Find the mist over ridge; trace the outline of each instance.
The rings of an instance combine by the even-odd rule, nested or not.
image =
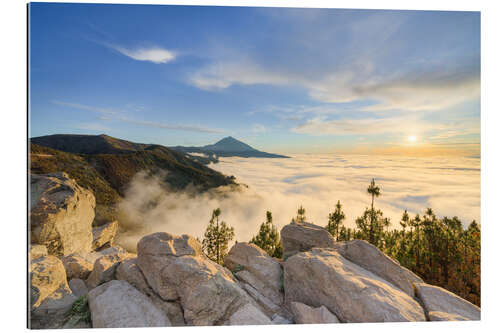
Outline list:
[[[145,234],[158,231],[164,231],[175,234],[188,234],[202,238],[212,210],[218,207],[222,209],[222,219],[234,227],[237,241],[248,241],[257,231],[259,226],[265,219],[266,210],[272,211],[275,223],[280,229],[295,216],[297,208],[302,204],[306,209],[307,220],[318,225],[326,225],[328,216],[337,200],[341,200],[346,216],[345,225],[355,227],[354,221],[371,202],[365,190],[372,177],[382,189],[382,196],[376,199],[375,206],[383,211],[385,216],[391,217],[392,227],[398,227],[400,217],[406,208],[411,215],[424,212],[425,208],[432,207],[438,216],[457,216],[466,227],[473,219],[480,223],[480,160],[475,158],[455,157],[430,157],[424,158],[384,156],[316,154],[297,154],[288,159],[243,158],[235,157],[220,159],[219,163],[210,165],[210,167],[227,175],[234,175],[238,182],[249,186],[236,191],[230,187],[221,187],[216,190],[200,194],[193,188],[180,192],[170,192],[160,185],[158,176],[149,177],[142,173],[138,174],[131,183],[120,206],[124,231],[117,241],[132,251],[138,239]]]

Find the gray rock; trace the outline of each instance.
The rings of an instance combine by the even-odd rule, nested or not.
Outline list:
[[[185,323],[182,309],[180,305],[176,302],[165,301],[154,292],[152,288],[150,288],[143,274],[137,265],[137,258],[130,258],[121,262],[118,267],[115,274],[117,280],[124,280],[128,282],[151,299],[154,304],[165,312],[170,320],[172,326],[185,326]]]
[[[328,310],[325,306],[321,306],[317,308],[314,308],[298,302],[291,302],[290,306],[291,310],[294,315],[294,319],[296,324],[320,324],[339,323],[338,318]]]
[[[92,192],[81,187],[64,172],[44,175],[31,174],[30,193],[30,226],[31,242],[46,246],[49,254],[57,256],[62,256],[77,252],[90,252],[92,243],[92,222],[94,218],[95,198]]]
[[[61,288],[48,297],[36,308],[31,313],[31,329],[51,329],[62,328],[65,323],[66,322],[72,308],[73,303],[77,300],[77,297],[71,293],[71,290]]]
[[[229,325],[271,325],[273,324],[271,320],[261,312],[258,308],[251,304],[248,303],[243,306],[239,308],[236,312],[232,314],[226,324]]]
[[[96,287],[101,284],[109,281],[115,278],[115,273],[118,266],[121,262],[126,259],[135,257],[135,255],[130,253],[117,253],[113,254],[109,254],[101,257],[95,261],[93,269],[86,281],[86,284],[90,291]]]
[[[294,317],[283,305],[278,305],[267,298],[261,294],[254,288],[250,285],[244,282],[240,282],[241,287],[250,295],[259,307],[268,317],[272,318],[276,316],[282,317],[289,321]]]
[[[80,297],[85,295],[88,294],[88,289],[84,281],[81,279],[73,278],[75,279],[71,279],[68,283],[69,287],[74,295],[77,297]]]
[[[142,237],[137,246],[138,251],[137,264],[144,275],[149,286],[165,301],[179,301],[184,311],[184,318],[187,325],[219,325],[229,322],[231,316],[248,303],[254,302],[237,283],[229,270],[211,261],[202,254],[200,243],[188,235],[176,236],[165,233],[157,233]],[[236,318],[241,318],[239,314]]]
[[[125,281],[113,280],[97,287],[89,292],[88,297],[89,306],[91,313],[93,328],[111,328],[134,327],[160,327],[171,326],[170,322],[165,313],[156,307],[150,299]]]
[[[409,270],[402,266],[395,260],[386,255],[373,245],[363,240],[355,240],[347,242],[337,243],[336,242],[335,247],[343,257],[356,264],[377,275],[400,289],[409,295],[413,297],[414,294],[413,283],[423,283],[422,279]]]
[[[429,320],[432,321],[464,321],[471,320],[462,316],[455,314],[446,313],[437,311],[432,311],[428,313]]]
[[[298,253],[284,261],[284,280],[286,303],[299,302],[315,307],[323,305],[342,322],[388,322],[411,321],[426,321],[424,312],[420,305],[408,295],[388,282],[359,266],[347,260],[334,250],[324,249],[312,249],[311,251]]]
[[[481,311],[479,307],[442,288],[423,283],[417,283],[415,286],[417,296],[422,302],[429,315],[429,319],[432,321],[455,320],[481,320]]]
[[[107,224],[98,227],[94,227],[92,230],[93,239],[92,246],[92,250],[97,250],[105,247],[109,247],[113,246],[114,239],[118,230],[118,222],[114,221]]]
[[[297,223],[293,222],[282,228],[280,235],[284,253],[284,257],[285,259],[298,252],[308,251],[314,247],[319,248],[333,248],[335,243],[334,239],[328,231],[324,228],[310,223],[302,222]]]
[[[276,304],[280,305],[283,301],[283,295],[280,290],[282,286],[281,280],[282,272],[281,266],[276,260],[272,258],[264,251],[255,245],[243,242],[239,242],[233,246],[224,260],[224,265],[235,273],[236,277],[255,288],[261,294]]]
[[[293,324],[293,322],[292,321],[277,314],[273,315],[275,316],[272,316],[271,320],[274,325],[282,325]]]

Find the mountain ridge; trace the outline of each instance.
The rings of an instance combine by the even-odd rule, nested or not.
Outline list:
[[[189,154],[192,153],[205,154],[207,159],[211,162],[215,163],[219,162],[217,157],[243,157],[247,158],[251,157],[262,158],[289,158],[288,156],[260,151],[243,142],[238,140],[231,136],[228,136],[211,145],[207,145],[199,147],[193,146],[188,147],[184,146],[176,146],[168,147],[174,150]]]
[[[162,184],[171,190],[182,190],[192,184],[198,191],[203,192],[220,186],[231,185],[238,186],[233,176],[227,176],[208,167],[183,153],[173,150],[161,145],[136,143],[111,137],[106,135],[77,135],[57,134],[46,136],[31,138],[29,150],[30,172],[36,174],[44,174],[58,172],[66,172],[80,184],[96,193],[96,211],[103,220],[110,219],[105,216],[111,206],[119,202],[124,195],[130,182],[139,171],[146,171],[149,175],[160,174]]]

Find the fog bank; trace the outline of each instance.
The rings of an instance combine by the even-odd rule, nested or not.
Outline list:
[[[120,205],[122,216],[120,221],[125,231],[118,237],[118,242],[130,250],[135,250],[135,245],[140,237],[151,232],[162,231],[178,234],[186,233],[201,238],[214,208],[221,207],[222,219],[235,228],[236,240],[247,241],[258,231],[259,224],[264,221],[266,209],[272,211],[275,223],[280,228],[291,221],[299,205],[305,206],[307,220],[319,225],[326,225],[328,216],[337,200],[341,200],[346,216],[345,224],[352,227],[355,220],[371,202],[366,190],[372,177],[380,187],[382,196],[375,199],[375,206],[383,210],[384,214],[390,218],[394,227],[399,226],[398,222],[405,208],[412,214],[421,213],[428,207],[432,207],[438,216],[458,216],[466,226],[474,219],[480,223],[480,159],[456,157],[439,158],[435,157],[418,158],[412,157],[337,155],[317,155],[301,154],[288,159],[238,158],[220,158],[220,163],[211,165],[211,167],[228,175],[234,175],[238,182],[249,186],[238,191],[227,188],[203,194],[196,194],[196,189],[188,189],[181,193],[174,193],[160,186],[158,177],[147,177],[143,174],[138,174],[131,183],[124,200]]]

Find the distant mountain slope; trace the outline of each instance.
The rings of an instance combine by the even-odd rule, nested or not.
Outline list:
[[[87,135],[65,134],[58,134],[52,135],[32,138],[30,142],[43,146],[66,152],[81,154],[117,154],[128,153],[145,149],[150,145],[134,143],[129,141],[114,138],[103,134],[99,135]]]
[[[198,153],[205,154],[208,159],[212,162],[217,162],[216,156],[227,157],[237,156],[238,157],[247,157],[270,158],[289,158],[287,156],[269,153],[260,151],[230,136],[225,138],[224,138],[214,144],[201,147],[188,147],[180,146],[170,147],[171,149],[186,153]]]
[[[250,146],[230,136],[225,138],[212,145],[207,145],[203,147],[204,150],[215,151],[215,152],[219,151],[228,152],[245,152],[258,151]]]
[[[160,145],[140,144],[118,139],[103,135],[96,136],[88,135],[53,135],[42,137],[32,138],[30,148],[30,171],[37,174],[65,171],[81,185],[92,190],[96,196],[97,210],[104,212],[109,206],[118,202],[124,194],[127,186],[138,171],[145,171],[151,174],[160,174],[165,171],[163,178],[165,186],[175,190],[183,189],[192,184],[202,191],[224,185],[236,185],[234,178],[226,176],[188,157],[181,153]]]

